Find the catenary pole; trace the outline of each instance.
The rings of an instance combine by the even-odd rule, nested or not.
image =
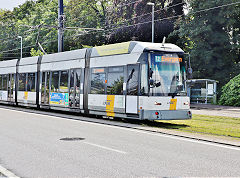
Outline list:
[[[19,39],[20,37],[21,43],[21,57],[20,57],[22,60],[23,48],[23,40],[22,36],[18,36]]]
[[[58,13],[58,18],[59,22],[58,29],[58,52],[63,52],[64,50],[64,31],[63,26],[64,28],[63,23],[64,18],[63,15],[63,0],[58,0],[58,6],[59,4]]]
[[[151,2],[149,2],[146,4],[152,6],[152,43],[154,43],[154,8],[155,4]]]

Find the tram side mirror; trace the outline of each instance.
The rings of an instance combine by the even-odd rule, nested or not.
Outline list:
[[[151,68],[149,70],[149,78],[152,78],[153,72]]]
[[[128,78],[127,82],[128,82],[132,79],[133,75],[134,71],[135,73],[135,68],[134,70],[133,68]]]
[[[155,84],[155,87],[157,87],[161,86],[161,82],[159,82]]]

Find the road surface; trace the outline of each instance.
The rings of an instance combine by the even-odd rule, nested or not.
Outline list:
[[[19,177],[161,177],[165,176],[169,177],[190,176],[218,176],[240,176],[240,148],[221,145],[155,133],[128,128],[83,121],[65,119],[60,117],[50,116],[39,114],[0,108],[0,165],[9,170]],[[77,140],[70,140],[74,138]]]

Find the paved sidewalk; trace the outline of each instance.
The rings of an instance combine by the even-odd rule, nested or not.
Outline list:
[[[220,116],[233,117],[240,118],[240,107],[222,106],[218,105],[204,104],[191,104],[191,109],[193,114],[211,115],[216,116]]]

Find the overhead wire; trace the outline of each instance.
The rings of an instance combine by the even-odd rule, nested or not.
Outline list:
[[[125,23],[134,19],[142,17],[148,15],[152,14],[152,12],[148,12],[150,13],[147,13],[134,17],[127,19],[124,20],[119,22],[120,23]],[[155,11],[154,12],[154,13],[159,12],[162,10],[174,7],[185,4],[185,2],[181,2],[183,3],[174,4],[176,5],[169,6],[159,9]],[[116,25],[120,25],[118,24],[111,24],[103,26],[104,28],[109,27]],[[140,1],[136,1],[134,2],[138,2]]]
[[[198,13],[207,11],[216,9],[229,6],[234,5],[240,4],[240,0],[239,2],[231,3],[222,5],[209,8],[199,10],[194,12],[190,12],[189,15],[195,14]],[[151,21],[146,21],[148,22],[144,22],[130,25],[125,25],[118,27],[114,28],[110,28],[110,29],[103,31],[106,32],[118,29],[131,27],[134,26],[141,25],[153,22]],[[186,15],[184,14],[180,15],[177,15],[169,17],[159,19],[153,20],[156,22],[160,21],[167,20],[175,18],[178,18]],[[99,33],[100,31],[91,32],[90,30],[90,32],[83,34],[78,34],[70,36],[70,38],[73,37],[85,35],[92,33]]]
[[[216,9],[229,6],[240,4],[240,0],[239,2],[231,3],[222,5],[209,8],[203,9],[193,12],[189,12],[189,15],[191,15],[202,12],[206,12],[207,11]],[[180,14],[182,15],[177,15],[169,17],[158,19],[154,20],[154,22],[162,21],[163,20],[167,20],[179,17],[185,16],[185,14]],[[116,28],[112,28],[112,29],[116,29],[124,27],[130,27],[134,26],[139,25],[150,23],[153,21],[151,20],[152,21],[143,22],[131,25],[124,25]]]

